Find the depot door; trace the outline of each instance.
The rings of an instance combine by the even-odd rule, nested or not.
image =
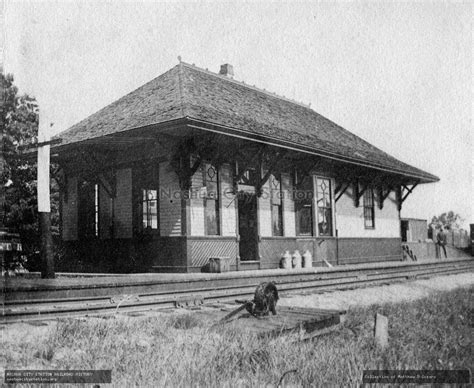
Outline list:
[[[256,261],[259,259],[258,252],[258,237],[257,214],[257,202],[255,194],[246,193],[245,195],[240,195],[238,201],[239,237],[240,235],[239,248],[240,261]]]

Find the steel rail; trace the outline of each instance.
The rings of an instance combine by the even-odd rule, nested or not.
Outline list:
[[[4,301],[2,314],[1,323],[27,322],[33,320],[46,320],[64,317],[105,315],[120,312],[141,312],[151,310],[157,310],[174,307],[179,300],[183,301],[191,306],[199,304],[199,300],[212,301],[223,301],[252,296],[256,286],[260,280],[269,280],[263,276],[259,277],[235,279],[242,283],[217,287],[206,287],[126,295],[112,295],[49,299],[41,300],[36,299],[19,301]],[[357,288],[442,275],[474,271],[474,260],[440,263],[429,265],[412,266],[385,269],[379,268],[371,268],[349,271],[345,273],[331,272],[324,273],[296,274],[278,279],[277,286],[282,295],[305,291],[320,292]]]
[[[91,302],[109,301],[113,298],[118,296],[108,296],[73,298],[66,298],[46,300],[14,301],[6,301],[4,306],[16,306],[28,304],[40,304],[44,306],[49,304],[53,304],[65,302],[69,303],[78,302],[78,303]],[[278,282],[279,285],[290,284],[294,284],[295,280],[299,283],[306,283],[310,286],[314,282],[314,286],[322,286],[326,282],[330,280],[339,280],[338,284],[346,282],[351,278],[347,276],[342,276],[324,279],[320,277],[314,277],[311,279],[293,279],[282,282]],[[214,291],[217,288],[207,288],[191,289],[178,291],[174,291],[173,294],[178,295],[183,295],[191,293],[198,293]],[[369,273],[363,274],[357,274],[351,277],[366,278],[375,276],[379,279],[384,278],[392,278],[388,272],[379,273],[378,271],[374,274]],[[409,271],[405,270],[402,275],[401,271],[391,272],[397,274],[401,277],[419,276],[424,272],[422,270],[415,268]],[[157,293],[137,294],[137,296],[143,298],[160,296],[169,296],[170,292],[162,291]],[[218,288],[222,291],[242,288],[241,287],[244,285],[235,285]],[[434,268],[428,272],[431,274],[446,272],[446,269]],[[462,267],[457,266],[451,269],[461,268],[462,270],[464,267],[469,268],[469,264]],[[255,286],[255,282],[252,282],[251,286]]]
[[[98,282],[90,284],[49,284],[13,287],[6,285],[4,289],[5,303],[34,303],[35,298],[39,304],[49,300],[55,301],[48,295],[53,294],[61,301],[79,299],[80,300],[102,298],[108,298],[113,295],[130,294],[167,294],[173,291],[177,293],[188,290],[203,290],[203,284],[213,284],[213,289],[217,286],[224,287],[231,283],[248,284],[254,285],[270,278],[277,283],[284,282],[291,282],[320,279],[339,278],[345,278],[350,275],[364,273],[368,275],[372,273],[379,274],[381,271],[386,274],[394,272],[398,273],[402,271],[414,271],[426,268],[442,268],[468,264],[473,261],[464,259],[445,262],[432,262],[415,264],[411,263],[404,264],[368,267],[362,268],[353,266],[349,268],[339,267],[333,271],[310,272],[298,271],[274,271],[270,274],[258,271],[247,273],[243,276],[235,276],[235,273],[229,273],[217,274],[223,276],[208,278],[181,279],[177,278],[145,281],[139,279],[135,280],[131,277],[121,282],[104,283]],[[70,298],[70,294],[75,295]]]
[[[283,278],[284,281],[277,282],[277,284],[314,281],[331,280],[329,279],[343,281],[351,277],[388,276],[392,273],[397,274],[402,273],[402,271],[374,271],[374,273],[367,272],[362,274],[357,272],[348,277],[349,274],[334,276],[323,276],[326,275],[335,275],[333,274],[323,274],[319,276],[316,274],[310,274],[314,276],[298,277],[288,277],[288,279]],[[12,306],[24,304],[40,304],[68,302],[71,303],[75,301],[82,303],[86,301],[93,301],[108,300],[118,295],[104,295],[106,296],[81,297],[50,299],[37,299],[27,300],[5,301],[5,306]],[[216,289],[215,287],[209,288],[202,288],[186,289],[172,291],[175,294],[180,294],[192,292],[204,292]],[[246,284],[249,284],[253,286],[259,281],[265,279],[254,279],[249,283],[244,283],[236,285],[224,286],[218,288],[222,290],[238,288]],[[169,295],[171,291],[160,291],[153,293],[137,293],[141,297],[150,297],[162,295]],[[411,268],[403,270],[403,273],[412,273],[413,274],[423,272],[423,268]],[[430,269],[431,274],[437,271],[443,272],[444,269],[437,267]],[[470,264],[467,263],[462,267],[450,265],[449,268],[463,268],[465,265],[467,268]],[[240,279],[244,281],[249,279]]]
[[[368,277],[378,277],[376,278],[386,277],[390,278],[392,274],[397,274],[403,276],[416,275],[427,270],[424,268],[413,267],[402,270],[371,271],[367,270],[362,274],[358,271],[351,274],[328,273],[319,275],[314,273],[307,276],[282,278],[277,284],[292,284],[296,282],[301,283],[313,282],[317,285],[321,285],[330,280],[343,282],[347,281],[351,278]],[[79,297],[67,298],[45,299],[15,300],[5,300],[4,307],[27,305],[40,305],[44,306],[51,305],[55,305],[58,303],[67,303],[71,304],[78,303],[95,303],[106,301],[108,302],[115,297],[119,297],[119,295],[107,295],[103,296]],[[259,281],[265,279],[252,279],[248,282],[249,279],[240,279],[244,281],[236,285],[232,285],[219,287],[220,290],[229,290],[239,288],[245,285],[251,285],[253,288]],[[215,290],[215,287],[185,289],[173,291],[174,295],[209,292]],[[141,298],[150,298],[169,295],[170,291],[161,291],[150,293],[136,293]],[[464,263],[462,266],[450,264],[448,268],[460,268],[469,267],[471,263]],[[437,266],[430,270],[430,273],[442,272],[446,270]]]

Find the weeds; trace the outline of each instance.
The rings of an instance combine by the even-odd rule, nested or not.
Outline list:
[[[181,315],[176,315],[170,318],[169,322],[169,326],[170,326],[176,329],[187,330],[201,325],[202,327],[202,323],[195,315],[189,314],[179,314]]]
[[[212,329],[196,314],[179,314],[168,316],[131,318],[120,316],[108,319],[61,320],[47,337],[32,343],[9,343],[5,350],[5,368],[23,368],[38,365],[43,368],[74,369],[113,369],[113,383],[118,386],[168,386],[177,387],[200,386],[294,386],[359,385],[363,369],[458,369],[469,368],[473,358],[472,349],[473,308],[472,304],[474,289],[460,289],[447,293],[442,293],[410,303],[377,305],[349,311],[346,321],[337,331],[312,341],[290,343],[291,338],[280,337],[274,340],[258,338],[254,335],[225,325]],[[379,350],[373,339],[373,317],[377,311],[389,317],[389,346],[385,351]]]

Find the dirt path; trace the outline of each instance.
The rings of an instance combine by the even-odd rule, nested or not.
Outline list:
[[[278,305],[305,307],[336,309],[347,309],[351,307],[362,306],[392,302],[410,301],[428,296],[433,292],[442,291],[448,291],[460,287],[469,287],[474,285],[474,272],[436,277],[429,279],[412,281],[388,285],[343,291],[336,291],[319,294],[307,294],[293,295],[281,298]]]

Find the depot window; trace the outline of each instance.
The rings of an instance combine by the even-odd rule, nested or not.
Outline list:
[[[151,189],[142,189],[142,219],[143,225],[142,223],[144,229],[158,229],[158,217],[157,194],[157,190]]]
[[[368,187],[364,193],[363,199],[364,217],[364,222],[365,228],[371,229],[375,227],[375,215],[374,198],[374,194],[372,189]]]
[[[205,225],[206,235],[219,235],[220,231],[219,224],[220,224],[219,203],[220,200],[218,178],[218,168],[214,165],[210,163],[205,163],[204,166],[203,177],[205,189],[206,189],[204,198],[205,220]]]
[[[333,223],[332,194],[332,189],[331,180],[327,178],[317,178],[316,181],[317,207],[317,211],[318,233],[319,236],[333,236]]]
[[[296,226],[297,235],[304,236],[313,236],[313,201],[314,197],[313,192],[313,181],[311,176],[305,176],[301,182],[297,182],[294,198],[295,198]]]
[[[271,200],[272,229],[273,236],[283,236],[283,213],[282,198],[283,196],[281,184],[281,174],[275,175],[272,174],[270,178]]]

